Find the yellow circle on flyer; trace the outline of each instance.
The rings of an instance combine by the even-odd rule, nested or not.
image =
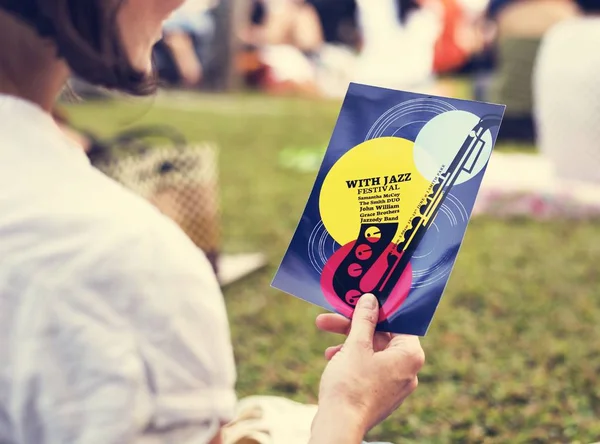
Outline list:
[[[400,232],[412,218],[431,184],[416,168],[413,156],[414,142],[402,138],[394,137],[384,137],[367,141],[351,149],[338,160],[329,171],[322,185],[319,201],[320,212],[323,223],[328,232],[338,244],[343,245],[357,239],[362,224],[375,223],[398,222]]]

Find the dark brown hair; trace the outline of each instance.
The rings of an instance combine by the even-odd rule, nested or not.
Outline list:
[[[123,0],[105,0],[0,0],[0,8],[8,12],[35,29],[40,36],[54,41],[58,51],[57,56],[63,58],[76,76],[92,84],[136,95],[149,95],[157,89],[154,79],[146,73],[138,71],[131,65],[121,40],[116,17]]]

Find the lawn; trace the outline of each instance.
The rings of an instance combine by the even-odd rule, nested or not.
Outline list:
[[[589,443],[600,438],[600,280],[597,271],[600,260],[600,233],[595,223],[535,223],[526,221],[504,222],[477,218],[470,224],[457,264],[428,335],[422,342],[427,355],[418,390],[395,415],[373,431],[368,438],[403,443],[487,442],[492,443]],[[229,251],[264,251],[270,260],[268,268],[225,290],[239,374],[238,395],[276,394],[304,402],[315,402],[320,374],[324,366],[323,350],[338,339],[315,331],[313,320],[321,310],[270,288],[270,281],[286,248],[311,189],[314,173],[297,172],[280,167],[277,154],[286,147],[323,147],[327,143],[339,110],[339,102],[313,102],[305,100],[248,96],[186,95],[176,100],[164,98],[70,105],[68,109],[77,124],[106,136],[131,125],[166,122],[176,125],[192,140],[214,140],[221,146],[220,158],[225,249]]]

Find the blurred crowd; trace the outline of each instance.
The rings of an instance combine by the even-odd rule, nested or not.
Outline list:
[[[155,47],[155,57],[161,80],[175,88],[210,88],[212,78],[223,76],[219,63],[220,41],[233,35],[235,43],[231,65],[246,87],[272,94],[301,94],[313,97],[343,97],[350,81],[391,88],[444,96],[465,97],[465,91],[451,91],[453,84],[439,80],[456,74],[469,76],[472,90],[466,94],[478,100],[506,104],[506,111],[498,138],[500,142],[535,144],[552,171],[553,181],[571,184],[560,186],[572,194],[573,181],[588,184],[600,184],[600,151],[596,148],[600,135],[600,83],[597,79],[600,63],[600,0],[238,0],[188,0],[165,25],[163,40]],[[237,10],[236,19],[223,35],[218,19],[233,9]],[[549,189],[538,177],[538,189]],[[534,201],[542,199],[536,190]],[[562,202],[569,199],[560,198],[551,202]]]
[[[506,110],[498,141],[534,144],[553,166],[557,178],[600,183],[600,152],[596,147],[600,134],[600,84],[597,80],[600,65],[600,0],[188,0],[165,22],[162,40],[154,47],[154,59],[161,83],[167,88],[210,89],[223,78],[223,53],[227,47],[228,65],[246,87],[272,94],[300,94],[316,97],[342,98],[351,81],[391,88],[454,97],[464,97],[466,92],[448,90],[450,83],[439,81],[447,76],[468,75],[472,81],[464,83],[473,89],[467,95],[479,100],[505,104]],[[93,145],[93,141],[86,140],[85,146]]]
[[[244,9],[243,18],[235,24],[235,34],[241,44],[235,55],[235,67],[248,86],[271,92],[298,92],[315,95],[339,97],[343,95],[350,80],[397,88],[424,90],[430,87],[436,75],[463,70],[486,45],[485,0],[297,0],[250,0]],[[200,87],[213,70],[211,64],[215,59],[217,25],[216,13],[221,1],[190,0],[166,23],[164,38],[156,47],[156,59],[162,79],[170,84],[182,87]]]
[[[501,137],[532,143],[536,138],[534,120],[533,73],[542,39],[557,23],[593,14],[600,4],[598,0],[249,0],[242,3],[242,17],[234,23],[233,31],[239,43],[232,57],[236,72],[243,80],[246,86],[271,93],[300,93],[315,96],[342,97],[350,81],[419,92],[453,94],[446,91],[440,91],[436,79],[447,74],[471,74],[475,79],[473,92],[476,99],[506,104],[507,109]],[[232,8],[232,0],[189,0],[165,23],[164,38],[155,48],[155,57],[162,82],[180,88],[206,88],[211,78],[220,76],[217,53],[220,49],[217,13],[219,7]],[[585,32],[583,26],[570,32]]]

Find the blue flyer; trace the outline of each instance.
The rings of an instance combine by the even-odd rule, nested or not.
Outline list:
[[[379,301],[380,311],[378,330],[425,336],[448,281],[464,237],[477,194],[497,137],[505,107],[500,105],[417,94],[352,83],[346,95],[331,139],[304,212],[272,283],[273,287],[334,312],[350,317],[359,298],[366,293],[373,293]]]

